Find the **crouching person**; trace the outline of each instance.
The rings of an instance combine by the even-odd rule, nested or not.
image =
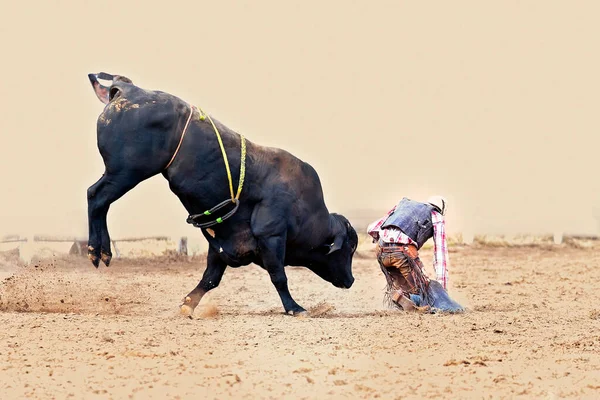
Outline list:
[[[386,299],[389,304],[407,311],[434,312],[438,311],[453,312],[463,312],[464,308],[449,297],[447,292],[448,274],[448,256],[444,217],[446,209],[446,200],[440,196],[433,196],[423,203],[404,198],[385,216],[369,225],[367,232],[377,244],[376,251],[378,262],[387,281]],[[434,240],[434,266],[437,280],[429,279],[425,272],[418,251],[432,236]]]

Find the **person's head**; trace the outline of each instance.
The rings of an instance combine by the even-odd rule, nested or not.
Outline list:
[[[446,214],[447,207],[447,203],[445,198],[439,195],[434,195],[429,197],[426,201],[426,203],[428,203],[436,208],[442,215]]]

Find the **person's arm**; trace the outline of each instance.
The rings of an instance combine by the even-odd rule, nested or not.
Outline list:
[[[436,275],[436,279],[441,283],[444,289],[447,289],[448,279],[448,266],[449,262],[447,244],[445,229],[445,224],[443,216],[437,212],[433,212],[434,242],[434,267]]]
[[[375,221],[370,224],[367,228],[367,232],[373,239],[375,241],[379,239],[379,228],[383,222],[383,218],[380,219]]]
[[[379,240],[379,230],[381,226],[391,213],[395,210],[395,205],[385,216],[371,223],[367,228],[367,232],[374,240]]]

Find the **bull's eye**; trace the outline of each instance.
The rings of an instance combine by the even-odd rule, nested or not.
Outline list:
[[[113,88],[110,88],[109,96],[109,100],[112,100],[120,94],[120,90],[116,87],[111,87]]]

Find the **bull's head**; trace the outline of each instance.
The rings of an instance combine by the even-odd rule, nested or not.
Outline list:
[[[350,288],[354,282],[354,278],[352,274],[352,259],[358,243],[358,237],[355,230],[350,223],[344,216],[337,214],[330,214],[330,220],[332,236],[330,242],[323,246],[320,251],[321,255],[314,258],[308,268],[324,279],[332,283],[334,286],[342,288]]]

